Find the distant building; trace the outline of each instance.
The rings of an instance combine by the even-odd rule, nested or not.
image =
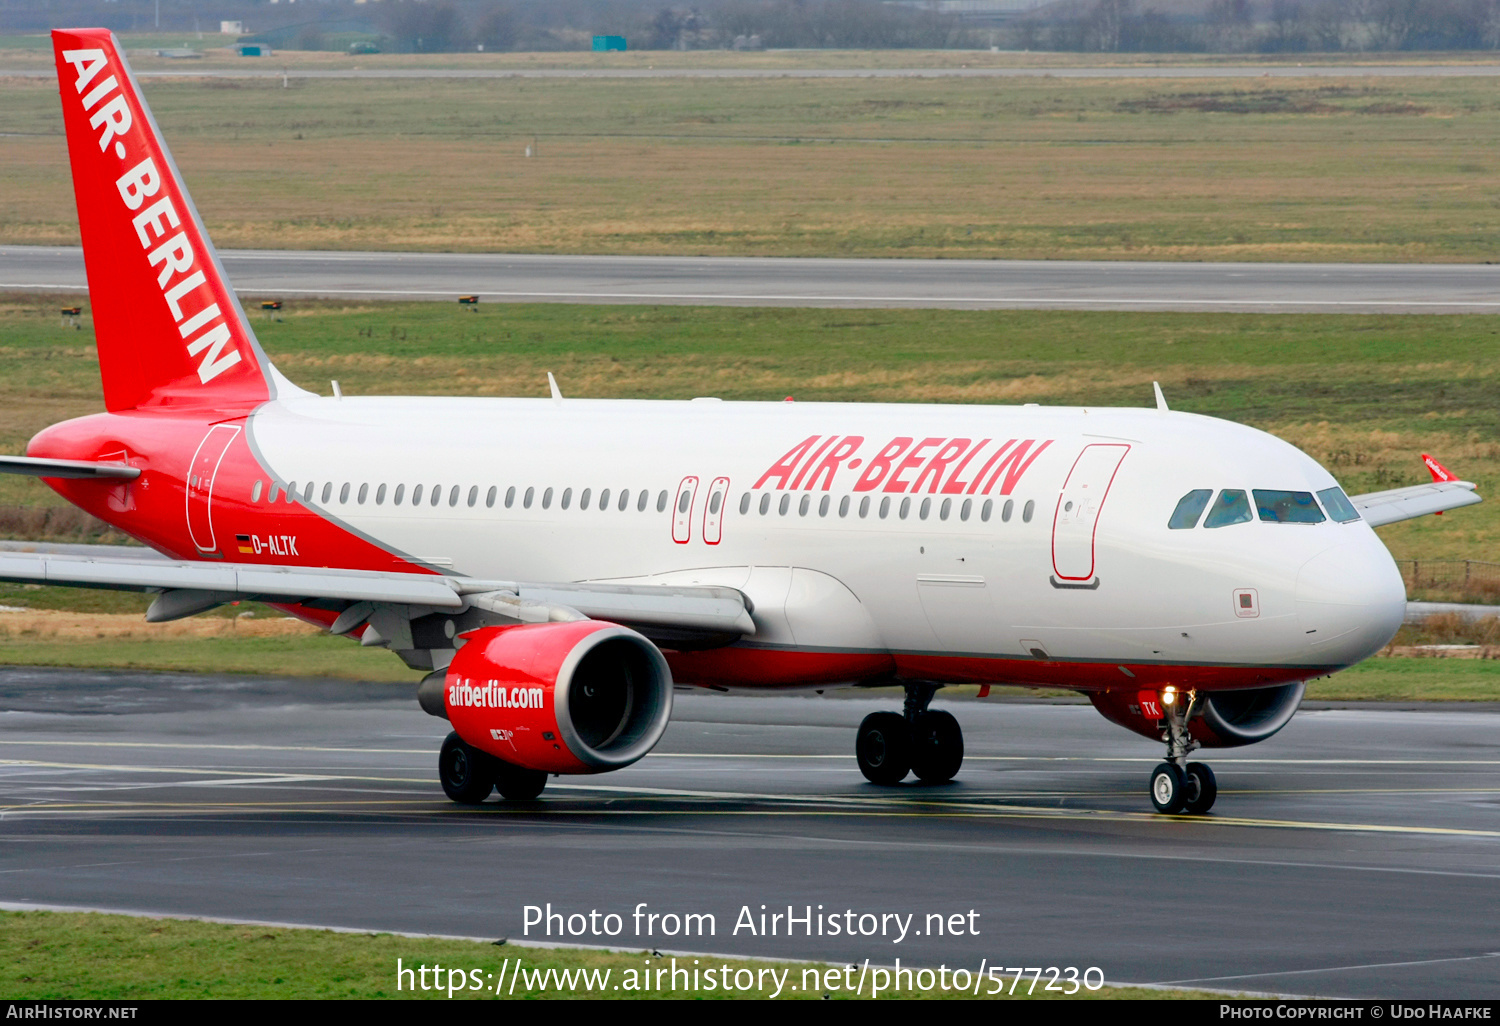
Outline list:
[[[220,25],[219,34],[233,35],[237,36],[245,33],[244,25],[243,21],[235,20],[221,20]]]
[[[627,51],[627,37],[614,35],[595,35],[593,37],[592,50],[598,52]]]

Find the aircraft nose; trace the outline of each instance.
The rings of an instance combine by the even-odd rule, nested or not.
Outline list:
[[[1312,652],[1330,664],[1351,665],[1377,652],[1391,640],[1404,619],[1406,599],[1404,583],[1391,555],[1375,538],[1350,541],[1326,550],[1307,561],[1298,571],[1296,595],[1299,622]]]

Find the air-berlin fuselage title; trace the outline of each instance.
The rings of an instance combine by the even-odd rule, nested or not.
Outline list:
[[[858,455],[867,440],[862,436],[812,435],[797,444],[761,475],[752,488],[802,491],[831,490],[841,468],[859,474],[852,486],[854,492],[957,494],[990,494],[998,482],[1001,495],[1008,495],[1035,460],[1053,441],[1009,439],[996,445],[993,439],[899,436],[891,439],[867,460]],[[983,455],[976,471],[968,469]]]
[[[162,189],[162,177],[151,154],[130,166],[114,183],[126,207],[137,215],[131,220],[143,249],[149,249],[148,259],[152,267],[159,267],[157,282],[184,341],[201,329],[206,329],[184,344],[191,358],[208,351],[197,367],[199,379],[205,384],[242,360],[238,345],[234,345],[228,320],[210,295],[189,314],[183,310],[183,303],[208,284],[186,228],[166,238],[168,230],[181,228],[181,217],[170,194],[145,207],[146,202]],[[135,120],[116,74],[109,74],[90,88],[109,63],[103,49],[65,50],[62,58],[78,71],[74,86],[90,124],[97,132],[101,152],[113,151],[116,157],[128,163],[140,154],[129,156],[126,141]]]

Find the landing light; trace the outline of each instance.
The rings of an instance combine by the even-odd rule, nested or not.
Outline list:
[[[1169,707],[1174,705],[1177,697],[1177,691],[1175,687],[1171,686],[1166,686],[1161,693],[1161,701],[1163,705]]]

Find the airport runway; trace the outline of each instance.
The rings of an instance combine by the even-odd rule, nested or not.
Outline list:
[[[684,78],[749,79],[788,78],[808,79],[1013,78],[1116,79],[1187,79],[1493,77],[1500,75],[1500,64],[1195,66],[1177,65],[1117,67],[1043,67],[778,69],[758,68],[535,68],[509,67],[309,69],[277,66],[274,57],[257,66],[135,70],[137,78],[168,78],[423,79],[680,79]],[[54,68],[0,69],[0,77],[54,78]],[[154,51],[145,51],[134,56],[154,56]]]
[[[1188,311],[1402,313],[1500,312],[1500,264],[1335,264],[650,257],[364,252],[226,250],[220,255],[238,292],[257,297],[451,301],[470,293],[485,301],[832,307],[1001,309],[1006,308]],[[0,290],[81,290],[86,287],[81,250],[65,247],[0,246]]]
[[[1495,914],[1500,865],[1500,714],[1490,708],[1306,710],[1271,743],[1210,756],[1223,790],[1214,814],[1195,820],[1151,816],[1143,789],[1157,747],[1109,725],[1086,705],[955,701],[970,755],[955,785],[878,790],[862,782],[849,753],[860,717],[895,700],[682,696],[660,752],[615,775],[554,781],[540,803],[467,809],[447,803],[434,779],[435,754],[447,725],[418,711],[408,686],[225,677],[12,668],[0,671],[0,901],[485,937],[522,937],[522,905],[551,903],[559,911],[649,911],[714,914],[713,937],[567,938],[610,945],[908,965],[1099,966],[1111,982],[1173,983],[1261,992],[1372,997],[1500,997],[1500,923]],[[978,936],[764,937],[732,932],[740,908],[906,913],[977,914]]]

